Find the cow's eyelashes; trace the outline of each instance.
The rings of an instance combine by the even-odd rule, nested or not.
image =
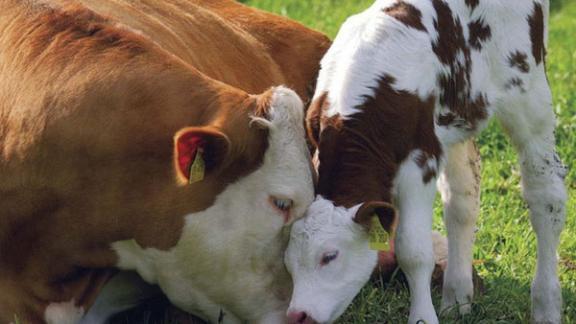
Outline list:
[[[323,254],[321,260],[320,264],[323,266],[324,266],[335,260],[338,256],[339,252],[337,251],[333,251],[331,252],[327,252]]]
[[[293,202],[291,199],[285,199],[273,198],[272,200],[275,207],[284,212],[288,211],[292,208]]]

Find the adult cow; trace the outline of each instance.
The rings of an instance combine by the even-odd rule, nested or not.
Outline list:
[[[409,323],[438,323],[430,294],[430,278],[434,264],[431,239],[432,211],[437,176],[443,172],[443,184],[448,210],[445,214],[449,244],[448,263],[444,279],[442,310],[454,306],[462,313],[469,312],[472,295],[472,250],[476,213],[471,193],[477,192],[478,179],[469,167],[468,148],[462,143],[482,130],[491,116],[496,115],[506,130],[519,154],[524,196],[530,210],[532,224],[538,240],[537,271],[532,286],[532,320],[537,323],[559,323],[561,319],[561,292],[557,274],[556,252],[565,219],[566,193],[563,180],[566,170],[555,151],[554,129],[555,123],[551,95],[545,72],[545,45],[549,4],[548,0],[504,1],[478,0],[381,0],[365,11],[347,20],[323,60],[314,102],[309,110],[308,127],[319,149],[319,196],[311,206],[305,218],[294,225],[286,260],[295,284],[289,315],[295,323],[330,322],[340,315],[368,278],[377,261],[377,253],[368,249],[368,231],[376,214],[386,230],[394,231],[397,206],[399,213],[395,245],[397,259],[408,280],[411,297]]]
[[[88,1],[58,0],[35,1],[5,0],[0,3],[0,321],[72,323],[82,317],[116,269],[136,270],[146,281],[158,284],[176,306],[214,322],[282,322],[287,305],[291,284],[282,264],[283,227],[302,214],[313,197],[311,174],[304,137],[302,103],[295,93],[281,86],[256,95],[277,83],[293,87],[304,97],[328,43],[326,37],[293,22],[245,7],[232,1],[139,1],[117,0]],[[105,312],[95,319],[101,321],[110,314]]]

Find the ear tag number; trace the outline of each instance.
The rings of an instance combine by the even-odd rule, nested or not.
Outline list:
[[[390,251],[389,238],[389,234],[382,226],[377,216],[375,215],[371,217],[371,225],[369,233],[369,243],[370,249],[378,251]]]
[[[205,175],[205,162],[203,158],[203,149],[199,148],[196,153],[194,160],[190,167],[189,185],[190,184],[191,184],[202,181],[204,179]]]

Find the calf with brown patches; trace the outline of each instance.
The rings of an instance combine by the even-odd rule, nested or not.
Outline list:
[[[395,255],[408,280],[411,298],[409,323],[439,323],[430,295],[430,279],[434,265],[432,237],[432,210],[437,184],[444,202],[444,219],[448,234],[448,258],[443,287],[442,309],[455,308],[462,314],[470,312],[473,292],[472,269],[472,249],[479,204],[479,160],[471,139],[483,129],[491,115],[499,118],[519,154],[524,195],[530,209],[531,221],[538,239],[538,258],[536,275],[532,285],[532,320],[537,323],[560,323],[562,302],[557,273],[556,249],[565,218],[566,193],[563,180],[566,171],[555,151],[552,100],[543,62],[548,10],[548,0],[512,2],[481,0],[380,0],[364,12],[349,18],[341,28],[332,46],[323,59],[316,94],[307,118],[309,133],[317,147],[316,160],[319,176],[318,196],[304,218],[294,224],[285,261],[295,283],[289,313],[292,323],[330,323],[340,316],[370,275],[378,261],[378,253],[369,249],[370,232],[381,226],[394,237]]]
[[[244,7],[234,1],[218,1],[218,9],[199,1],[52,0],[46,1],[6,0],[0,4],[0,166],[0,323],[18,320],[24,323],[74,323],[78,321],[102,322],[116,310],[125,286],[134,281],[122,275],[108,281],[119,270],[135,270],[146,282],[158,285],[174,305],[214,322],[222,315],[225,323],[283,322],[291,284],[282,262],[285,226],[302,215],[313,198],[312,175],[305,140],[302,103],[295,92],[283,87],[268,88],[275,84],[292,85],[304,97],[328,41],[326,37],[288,20]],[[228,6],[239,9],[246,20],[253,14],[261,25],[256,26],[226,18],[221,12]],[[300,44],[298,50],[280,45],[288,41]],[[265,21],[274,31],[261,28]]]

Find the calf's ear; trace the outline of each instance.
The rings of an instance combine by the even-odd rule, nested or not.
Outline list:
[[[393,234],[396,229],[398,219],[396,210],[394,206],[389,203],[378,201],[372,202],[367,202],[362,205],[358,210],[354,217],[354,221],[359,224],[364,226],[368,230],[370,229],[372,222],[372,217],[377,217],[379,221],[382,226],[389,234]]]
[[[201,182],[205,176],[218,169],[227,156],[230,148],[230,141],[226,135],[214,127],[206,126],[204,127],[186,127],[177,132],[174,137],[174,164],[179,182],[189,184]]]

